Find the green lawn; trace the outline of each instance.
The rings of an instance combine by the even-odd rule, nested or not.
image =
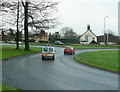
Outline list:
[[[88,65],[94,67],[95,67],[106,70],[111,71],[118,72],[119,71],[120,73],[120,69],[118,67],[118,51],[116,50],[117,51],[113,50],[115,51],[100,51],[88,52],[80,54],[74,57],[75,60],[83,64]]]
[[[23,91],[17,88],[13,88],[2,84],[0,84],[0,92],[2,91],[5,92],[10,92],[8,91],[13,92],[11,91],[16,92],[21,92]]]
[[[2,91],[2,84],[0,84],[0,92]]]
[[[18,50],[15,49],[15,46],[8,46],[6,45],[7,46],[5,46],[5,45],[1,46],[2,53],[0,53],[1,54],[3,55],[0,55],[1,56],[3,57],[0,57],[0,59],[8,59],[12,57],[24,55],[29,54],[40,52],[41,52],[41,48],[39,47],[30,47],[30,51],[26,51],[22,50],[25,48],[21,46],[20,45],[20,49]]]

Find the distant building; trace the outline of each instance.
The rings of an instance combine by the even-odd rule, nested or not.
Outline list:
[[[116,36],[112,34],[105,34],[105,43],[109,45],[111,45],[118,44],[120,40],[119,37],[120,39],[120,37]],[[98,44],[103,45],[104,45],[104,35],[99,35],[101,36],[97,36],[98,40]]]
[[[97,37],[92,31],[90,28],[90,25],[87,25],[87,30],[82,36],[81,34],[80,40],[80,44],[87,44],[85,45],[90,44],[97,44]]]
[[[1,31],[0,34],[0,41],[8,41],[13,40],[13,37],[5,33],[4,31],[0,30]]]
[[[34,38],[35,40],[35,42],[47,42],[48,40],[48,33],[46,33],[42,31],[41,32],[40,34],[36,34]]]

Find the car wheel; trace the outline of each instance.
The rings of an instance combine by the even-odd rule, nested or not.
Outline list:
[[[54,55],[52,59],[53,61],[54,59]]]

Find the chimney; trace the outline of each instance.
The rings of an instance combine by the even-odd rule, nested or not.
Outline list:
[[[90,25],[88,23],[87,28],[87,30],[90,30]]]

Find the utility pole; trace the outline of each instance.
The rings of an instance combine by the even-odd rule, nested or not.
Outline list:
[[[49,28],[48,30],[48,46],[50,43],[49,37],[50,39],[49,34]]]
[[[108,39],[109,35],[107,32],[107,44],[108,46],[108,42],[109,38]]]

